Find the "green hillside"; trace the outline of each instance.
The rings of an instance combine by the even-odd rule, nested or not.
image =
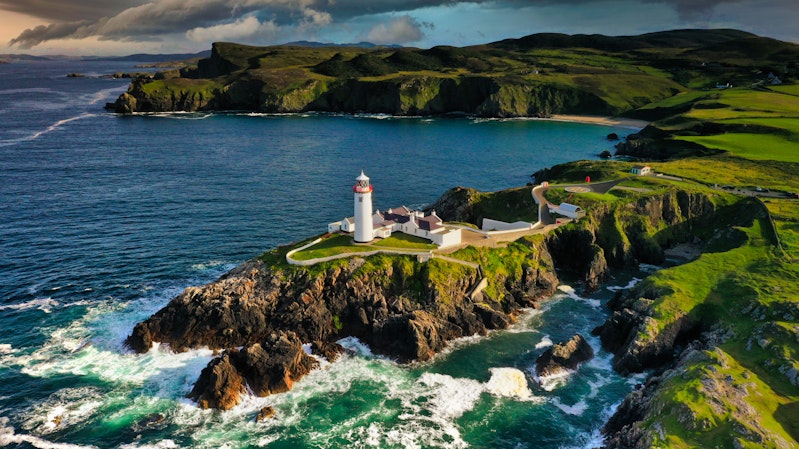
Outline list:
[[[798,46],[732,30],[681,30],[632,36],[618,37],[587,35],[540,34],[476,46],[417,48],[303,47],[288,46],[256,47],[230,43],[214,43],[211,56],[198,62],[196,67],[161,73],[154,78],[138,77],[117,103],[117,112],[191,110],[250,110],[266,112],[303,112],[307,111],[370,112],[403,115],[424,115],[460,112],[484,116],[545,116],[558,113],[608,115],[633,114],[637,110],[693,89],[711,86],[718,82],[751,83],[758,73],[774,72],[788,81],[797,77]],[[158,87],[146,85],[158,81]]]

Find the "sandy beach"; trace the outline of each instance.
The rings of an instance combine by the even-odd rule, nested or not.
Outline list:
[[[564,121],[593,124],[619,126],[634,129],[641,129],[647,126],[649,122],[642,120],[615,117],[593,116],[571,115],[563,115],[555,114],[547,119],[558,121]]]

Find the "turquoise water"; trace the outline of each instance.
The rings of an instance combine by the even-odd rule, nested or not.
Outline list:
[[[624,379],[611,372],[609,354],[602,353],[565,379],[535,379],[531,372],[535,359],[549,344],[591,331],[607,314],[602,306],[612,293],[607,288],[586,299],[565,288],[540,309],[526,314],[509,330],[459,341],[429,363],[405,366],[374,356],[356,340],[342,341],[354,352],[300,380],[291,392],[264,398],[248,397],[240,407],[225,413],[199,410],[184,397],[212,355],[207,349],[172,355],[159,347],[144,355],[133,355],[121,344],[134,325],[162,307],[185,287],[210,281],[237,264],[275,246],[323,232],[327,223],[351,214],[351,184],[362,168],[373,179],[375,208],[427,205],[452,186],[463,185],[489,191],[526,184],[534,171],[561,162],[594,156],[610,146],[605,137],[609,132],[628,133],[626,129],[533,120],[484,120],[465,118],[397,118],[378,116],[219,114],[169,114],[120,117],[101,109],[127,88],[126,81],[91,77],[133,68],[104,62],[13,63],[0,66],[0,429],[0,446],[69,448],[366,447],[580,448],[598,445],[598,429],[639,378]],[[255,413],[266,404],[276,408],[276,419],[255,424]],[[624,273],[613,285],[625,286],[636,278]],[[71,72],[85,73],[87,78],[65,78]]]

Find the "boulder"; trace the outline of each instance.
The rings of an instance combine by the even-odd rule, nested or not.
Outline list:
[[[293,332],[271,333],[262,343],[250,346],[235,354],[235,364],[246,380],[249,387],[256,395],[261,397],[290,390],[294,382],[307,374],[318,365],[317,361],[305,352],[299,339]]]
[[[572,339],[565,343],[557,344],[547,349],[536,361],[536,372],[539,377],[543,377],[557,374],[576,369],[579,364],[589,360],[594,356],[593,350],[583,336],[576,334]]]
[[[245,381],[243,377],[238,371],[232,361],[233,352],[225,352],[222,356],[211,361],[207,367],[203,369],[199,378],[188,397],[196,401],[199,407],[207,409],[212,408],[224,410],[229,410],[236,406],[241,400],[241,394],[245,392]]]
[[[261,409],[258,414],[256,418],[256,422],[259,422],[267,420],[273,418],[275,415],[275,411],[273,407],[271,406],[266,406]]]

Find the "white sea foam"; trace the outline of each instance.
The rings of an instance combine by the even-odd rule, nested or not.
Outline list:
[[[661,269],[663,268],[660,266],[648,264],[639,264],[639,269],[644,272],[647,273],[652,273]]]
[[[558,373],[546,376],[536,376],[534,367],[532,367],[531,372],[534,378],[542,389],[548,392],[554,391],[557,388],[566,385],[569,381],[570,378],[575,371],[569,370],[560,371]]]
[[[142,445],[138,445],[134,443],[121,445],[118,449],[173,449],[181,447],[172,440],[166,439],[168,440],[163,440],[156,443],[150,443]]]
[[[606,289],[613,292],[624,290],[627,290],[632,288],[638,283],[642,280],[638,278],[633,277],[625,286],[607,286]]]
[[[212,260],[202,263],[194,264],[190,267],[194,270],[199,271],[206,271],[210,269],[215,269],[221,267],[230,267],[225,271],[228,271],[236,266],[233,264],[228,264],[223,261],[217,260]]]
[[[573,287],[566,285],[559,285],[558,290],[565,294],[569,297],[575,300],[585,302],[595,308],[599,308],[601,306],[601,302],[599,300],[590,298],[583,298],[577,294]]]
[[[0,344],[0,354],[7,355],[16,353],[18,350],[13,348],[11,344]]]
[[[375,357],[369,346],[362,342],[356,337],[347,337],[342,339],[337,342],[340,345],[346,350],[359,355],[363,357]]]
[[[542,398],[535,398],[529,388],[525,374],[520,369],[503,367],[504,368],[490,368],[491,378],[485,385],[485,390],[496,396],[516,399],[523,401],[529,401]]]
[[[581,400],[574,404],[570,405],[564,404],[561,400],[557,398],[552,398],[550,402],[565,413],[570,415],[577,416],[582,416],[588,408],[588,405],[585,401]]]
[[[13,444],[21,444],[26,443],[40,449],[82,449],[97,448],[94,446],[86,446],[64,443],[58,443],[49,441],[36,436],[24,434],[17,434],[14,428],[9,425],[8,418],[4,417],[0,417],[0,446],[9,446]]]
[[[98,114],[88,113],[83,113],[79,115],[74,117],[73,117],[57,121],[44,130],[39,132],[35,133],[26,140],[33,140],[38,138],[45,134],[52,132],[65,125],[69,123],[74,121],[94,117]]]
[[[484,388],[481,382],[470,379],[454,378],[448,375],[433,373],[423,373],[418,382],[426,388],[429,395],[427,408],[433,412],[436,416],[448,418],[458,418],[465,412],[472,409]]]
[[[124,92],[126,84],[125,85],[101,90],[93,93],[86,94],[80,97],[80,103],[93,105],[102,102],[106,100],[110,97],[115,94],[119,94]]]
[[[93,414],[103,405],[105,397],[102,391],[92,387],[82,387],[78,388],[64,388],[59,390],[27,412],[22,427],[26,430],[31,430],[38,434],[46,434],[85,422],[93,418]]]
[[[554,344],[549,335],[544,335],[539,343],[538,342],[535,346],[536,349],[541,349],[553,346]]]
[[[0,306],[0,311],[5,310],[24,310],[37,309],[47,313],[51,313],[53,308],[59,305],[57,301],[49,297],[45,298],[38,298],[22,303],[18,304],[4,305]]]

